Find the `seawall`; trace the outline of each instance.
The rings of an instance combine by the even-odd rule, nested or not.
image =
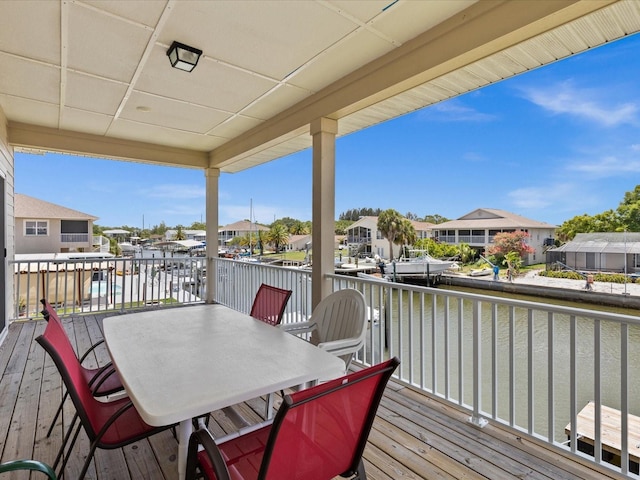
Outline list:
[[[615,293],[606,293],[557,287],[544,286],[517,282],[497,281],[445,274],[441,276],[440,283],[444,285],[458,286],[462,287],[497,291],[502,292],[574,301],[584,303],[625,308],[640,309],[640,296]]]

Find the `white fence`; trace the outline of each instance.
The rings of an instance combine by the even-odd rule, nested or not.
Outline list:
[[[395,356],[402,360],[396,377],[411,387],[425,391],[469,409],[471,423],[481,426],[487,421],[498,422],[538,439],[636,478],[640,443],[633,441],[640,433],[630,430],[632,416],[640,416],[640,318],[631,315],[481,295],[450,290],[420,287],[341,275],[330,275],[334,290],[356,288],[364,294],[368,307],[369,323],[366,347],[356,355],[356,362],[371,364]],[[202,259],[121,259],[95,262],[14,262],[16,299],[27,298],[27,315],[40,309],[38,300],[45,295],[68,312],[131,308],[151,304],[202,302],[206,271]],[[294,291],[285,311],[284,323],[308,319],[311,314],[311,276],[308,270],[270,266],[257,263],[214,258],[212,263],[215,274],[215,301],[248,313],[261,282]],[[617,432],[604,428],[602,409],[606,405],[620,412],[620,424]],[[595,404],[595,417],[575,430],[579,413],[590,401]],[[579,452],[580,446],[593,445],[593,456]],[[581,433],[592,429],[591,437]],[[619,447],[611,447],[612,438]]]

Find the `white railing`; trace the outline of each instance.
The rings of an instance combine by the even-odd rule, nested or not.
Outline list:
[[[622,420],[630,414],[640,416],[640,318],[628,315],[467,293],[450,290],[420,287],[341,275],[328,275],[333,281],[333,289],[358,288],[366,298],[370,319],[366,347],[356,355],[356,361],[365,364],[375,363],[395,355],[402,360],[396,374],[398,379],[410,386],[430,393],[468,409],[471,422],[481,427],[489,420],[514,428],[518,435],[527,435],[635,478],[639,477],[629,471],[629,455],[637,456],[638,445],[628,443],[629,423],[624,419],[617,434],[621,446],[618,467],[605,461],[602,454],[604,425],[600,422],[600,406],[607,406],[620,410]],[[218,272],[216,300],[247,312],[260,282],[294,290],[294,302],[288,306],[288,321],[310,317],[310,280],[308,271],[215,259],[214,263]],[[570,425],[575,425],[579,412],[591,401],[596,402],[596,418],[593,439],[582,438]],[[594,444],[595,456],[589,456],[579,451],[580,440]]]
[[[206,271],[203,258],[177,258],[117,258],[105,260],[50,260],[9,261],[9,269],[13,268],[14,278],[14,318],[38,316],[41,309],[40,299],[45,298],[63,314],[131,309],[154,305],[193,303],[202,302],[204,298],[203,288]]]
[[[311,271],[303,269],[271,266],[249,261],[215,258],[214,263],[217,273],[215,289],[215,301],[242,312],[249,313],[256,293],[261,284],[264,283],[293,291],[292,295],[286,307],[283,319],[283,323],[303,321],[309,317],[311,312]]]
[[[469,409],[471,423],[481,426],[489,420],[514,428],[518,435],[527,435],[635,478],[636,474],[629,472],[629,459],[637,460],[640,447],[628,441],[630,426],[628,415],[640,416],[640,318],[618,313],[555,305],[448,290],[444,287],[436,289],[387,282],[380,280],[331,274],[333,289],[356,288],[364,294],[368,306],[369,322],[366,346],[356,356],[357,363],[372,364],[395,355],[402,360],[396,374],[399,381]],[[103,261],[39,262],[9,262],[15,268],[16,318],[19,298],[26,298],[26,315],[33,316],[40,310],[39,298],[46,297],[65,313],[134,308],[151,304],[202,302],[205,277],[204,258],[143,259],[134,258]],[[261,282],[294,291],[285,311],[284,322],[302,321],[311,317],[311,271],[302,269],[271,266],[252,262],[214,258],[210,267],[215,274],[215,301],[248,313]],[[620,443],[618,467],[602,454],[605,430],[601,419],[604,405],[621,411],[620,432],[605,432]],[[596,404],[592,439],[582,438],[574,427],[579,413],[591,400]],[[593,443],[595,453],[592,457],[578,451],[581,441]]]
[[[75,243],[87,243],[89,240],[89,233],[61,233],[61,237],[60,240],[62,243],[66,243],[70,242]]]

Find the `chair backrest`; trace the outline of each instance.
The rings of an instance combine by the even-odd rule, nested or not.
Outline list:
[[[51,357],[55,364],[71,397],[80,419],[90,439],[94,440],[102,424],[97,407],[99,402],[95,400],[88,384],[81,365],[66,333],[59,322],[53,321],[53,314],[47,323],[44,333],[36,338],[37,342],[44,348]]]
[[[311,342],[315,344],[350,338],[359,338],[359,346],[355,351],[359,350],[364,343],[367,323],[365,298],[362,293],[354,289],[344,289],[335,292],[324,298],[312,312],[311,321],[317,324],[317,328],[311,336]]]
[[[286,396],[275,418],[265,450],[258,478],[271,479],[288,479],[333,478],[339,475],[350,474],[357,472],[378,407],[388,380],[400,362],[395,357],[387,361],[331,381]]]
[[[279,325],[282,319],[286,305],[293,291],[279,288],[262,283],[256,295],[251,309],[250,316],[263,321],[272,325]]]

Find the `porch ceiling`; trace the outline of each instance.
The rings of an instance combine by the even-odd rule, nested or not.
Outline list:
[[[119,0],[0,1],[0,106],[8,122],[8,142],[21,151],[55,151],[198,168],[215,167],[225,172],[236,172],[312,146],[308,123],[322,116],[338,119],[338,135],[345,135],[633,33],[640,31],[640,3],[633,0],[412,1],[402,0],[253,1]],[[174,39],[203,50],[203,56],[192,74],[171,68],[165,52]]]

